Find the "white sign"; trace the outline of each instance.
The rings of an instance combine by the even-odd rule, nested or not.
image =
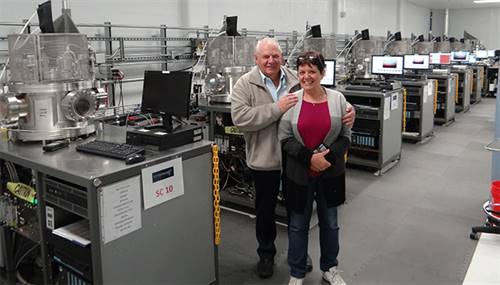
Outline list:
[[[142,181],[143,191],[144,209],[148,209],[184,194],[184,192],[182,162],[182,158],[178,158],[143,169],[142,170]]]
[[[390,95],[392,96],[391,105],[391,110],[395,110],[398,109],[399,104],[398,93],[394,93],[396,94]]]
[[[105,244],[116,239],[141,228],[142,226],[141,221],[140,186],[140,176],[136,176],[131,178],[102,187],[99,193],[99,211],[101,219],[101,238]]]
[[[391,97],[385,97],[384,102],[384,120],[386,120],[390,118],[391,108],[390,110],[391,104]]]
[[[424,87],[423,94],[422,93],[423,98],[423,102],[424,104],[427,103],[427,97],[429,96],[429,92],[430,88],[428,86],[428,85]]]

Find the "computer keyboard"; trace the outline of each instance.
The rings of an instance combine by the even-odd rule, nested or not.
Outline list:
[[[350,90],[369,91],[380,91],[385,89],[386,90],[391,90],[393,89],[392,85],[388,84],[378,84],[376,85],[347,85],[345,88],[345,90]]]
[[[82,152],[124,160],[128,157],[135,154],[144,154],[145,149],[141,147],[123,143],[117,143],[105,141],[95,140],[85,143],[76,146],[76,150]]]

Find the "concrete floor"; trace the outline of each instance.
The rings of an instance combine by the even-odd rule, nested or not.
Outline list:
[[[494,136],[495,99],[484,99],[479,103],[472,106],[469,112],[457,115],[455,122],[447,127],[435,126],[433,138],[425,144],[404,143],[401,162],[380,178],[363,170],[347,169],[347,203],[339,209],[340,218],[341,250],[339,258],[339,268],[343,271],[342,275],[348,284],[462,284],[477,243],[469,238],[471,226],[483,224],[484,218],[480,206],[488,198],[491,173],[491,154],[482,147],[492,141]],[[287,242],[286,228],[279,225],[277,243],[278,253],[276,257],[275,275],[270,279],[260,280],[254,272],[257,260],[253,218],[227,211],[222,212],[222,243],[219,249],[220,275],[220,284],[288,284],[289,270],[286,262]],[[306,276],[305,284],[324,284],[319,267],[319,232],[316,226],[310,233],[309,251],[314,263],[314,270]]]

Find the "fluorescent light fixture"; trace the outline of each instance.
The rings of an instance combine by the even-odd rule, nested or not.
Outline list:
[[[473,3],[479,4],[494,3],[500,3],[500,0],[476,0],[472,2],[475,2]]]

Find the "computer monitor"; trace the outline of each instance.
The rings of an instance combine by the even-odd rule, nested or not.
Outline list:
[[[424,70],[429,69],[429,55],[404,55],[404,69],[417,70]]]
[[[469,52],[463,51],[456,51],[451,53],[451,61],[456,62],[468,62],[469,60]]]
[[[403,56],[387,56],[379,55],[381,56],[373,55],[372,57],[371,74],[388,75],[403,75]]]
[[[449,53],[430,53],[430,64],[439,65],[439,64],[444,65],[448,65],[450,64],[451,54]]]
[[[319,25],[314,25],[316,26],[311,26],[311,36],[314,38],[321,38],[322,36],[321,30],[321,26]]]
[[[39,26],[42,33],[54,33],[55,28],[54,27],[53,19],[52,18],[51,3],[50,1],[46,1],[38,6],[37,10],[39,22]]]
[[[495,57],[495,50],[488,50],[488,53],[487,54],[489,58]]]
[[[326,87],[334,87],[335,85],[335,75],[336,61],[332,59],[325,59],[325,63],[326,65],[325,70],[325,74],[322,80],[321,81],[321,85],[325,86]]]
[[[141,113],[150,113],[162,115],[164,129],[169,133],[173,131],[171,116],[184,117],[188,117],[190,104],[191,88],[192,72],[180,71],[145,71],[142,98]]]
[[[472,64],[477,62],[477,56],[474,54],[470,54],[469,57],[468,63]]]
[[[364,40],[370,40],[369,29],[364,29],[366,30],[362,30],[361,33],[361,39]]]
[[[236,16],[230,16],[226,17],[226,35],[229,36],[237,36],[241,35],[237,32],[237,23],[238,17]]]
[[[488,51],[486,50],[476,50],[475,53],[477,59],[481,59],[488,58]]]

